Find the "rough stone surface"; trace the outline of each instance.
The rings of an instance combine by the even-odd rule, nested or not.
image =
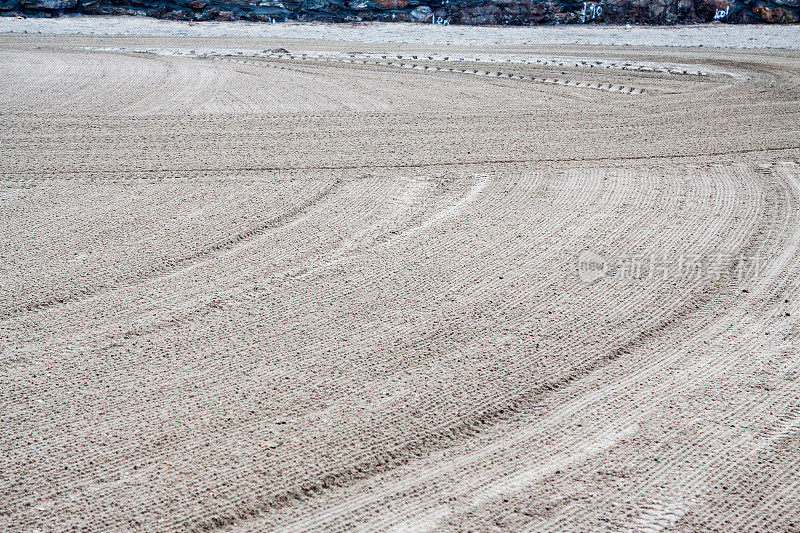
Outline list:
[[[71,9],[77,5],[78,0],[23,0],[19,3],[21,7],[28,10],[38,10],[55,11]]]
[[[792,10],[785,7],[772,7],[764,3],[758,3],[753,9],[753,13],[764,21],[772,23],[797,23],[800,19],[796,10]]]
[[[244,20],[274,22],[289,20],[312,20],[332,22],[385,21],[473,25],[514,25],[580,23],[617,23],[674,24],[718,21],[737,23],[795,23],[800,21],[800,0],[639,0],[602,0],[598,1],[552,0],[259,0],[0,0],[0,15],[50,16],[77,13],[97,15],[144,15],[163,19],[197,21],[220,20]]]

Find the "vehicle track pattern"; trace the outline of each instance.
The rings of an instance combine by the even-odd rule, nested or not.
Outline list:
[[[286,52],[258,51],[260,40],[217,38],[214,50],[189,49],[179,37],[77,39],[60,36],[41,47],[33,37],[9,39],[0,50],[0,258],[0,465],[3,500],[0,527],[8,529],[280,530],[681,530],[721,528],[792,530],[800,523],[797,467],[800,414],[797,307],[800,236],[799,55],[788,51],[569,47],[560,54],[536,45],[496,51],[463,47],[351,46],[333,42],[285,42]]]

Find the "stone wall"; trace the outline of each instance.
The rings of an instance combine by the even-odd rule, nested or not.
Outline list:
[[[68,13],[99,15],[137,15],[180,20],[245,20],[262,21],[311,20],[335,22],[360,21],[404,21],[424,23],[487,25],[524,25],[548,23],[629,23],[670,24],[721,21],[735,23],[797,23],[800,19],[800,0],[650,0],[599,0],[586,2],[573,0],[154,0],[0,0],[0,16],[35,16],[50,17]]]

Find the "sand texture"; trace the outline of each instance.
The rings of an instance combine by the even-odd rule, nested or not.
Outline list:
[[[800,52],[765,46],[797,45],[796,26],[774,35],[752,34],[761,47],[664,46],[682,30],[711,41],[716,29],[658,29],[666,38],[627,46],[594,27],[604,44],[535,43],[519,29],[471,28],[448,44],[405,26],[403,39],[354,38],[353,29],[311,26],[313,35],[232,35],[178,35],[198,26],[174,25],[172,35],[47,35],[3,33],[0,42],[0,530],[56,530],[469,530],[798,531],[800,517]],[[17,30],[38,28],[54,21],[18,21]],[[558,38],[579,42],[586,29],[574,28]]]

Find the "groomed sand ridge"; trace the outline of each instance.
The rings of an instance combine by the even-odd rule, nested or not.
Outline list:
[[[602,44],[530,44],[539,34],[505,39],[502,28],[472,28],[444,43],[415,37],[412,25],[394,42],[352,38],[354,30],[311,27],[301,37],[221,34],[216,24],[212,35],[0,35],[0,529],[291,530],[795,530],[800,529],[800,249],[800,53],[738,39],[730,48]],[[765,43],[798,42],[794,26]],[[42,22],[17,21],[16,30],[45,28]],[[193,34],[204,26],[172,26]]]

